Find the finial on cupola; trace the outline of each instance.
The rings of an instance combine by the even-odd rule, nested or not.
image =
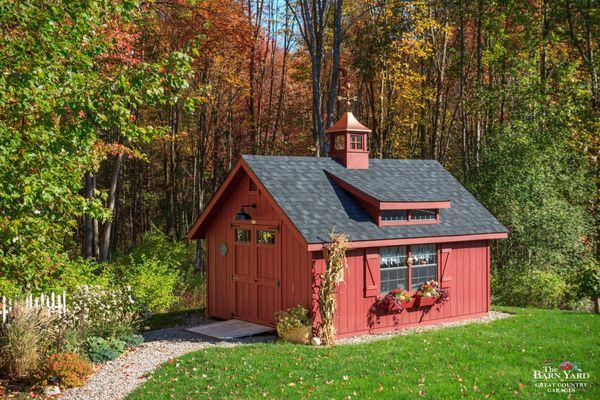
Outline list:
[[[325,131],[329,136],[329,156],[336,159],[348,169],[369,169],[369,153],[367,147],[367,134],[372,131],[360,123],[354,116],[350,110],[351,101],[355,101],[357,97],[351,97],[349,93],[350,84],[346,83],[346,97],[339,96],[338,100],[346,100],[347,110],[337,122]]]

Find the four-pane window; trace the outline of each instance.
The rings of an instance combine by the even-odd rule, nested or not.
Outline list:
[[[412,291],[417,290],[420,285],[430,280],[438,280],[437,249],[435,244],[427,244],[423,245],[401,246],[380,247],[380,289],[381,293],[386,293],[397,288]],[[412,267],[408,268],[407,260],[410,255],[412,263]],[[408,283],[410,278],[410,288]]]
[[[270,230],[257,230],[257,243],[260,244],[275,244],[275,232]]]
[[[436,245],[432,244],[426,244],[424,245],[415,245],[411,246],[412,268],[412,272],[411,287],[413,291],[417,289],[422,284],[430,280],[438,280],[437,252]]]
[[[248,229],[235,229],[235,241],[238,242],[250,242],[251,240],[251,231]]]
[[[395,288],[399,288],[406,289],[408,280],[407,255],[407,250],[406,246],[394,246],[390,247],[381,247],[380,253],[381,292],[387,292]]]
[[[344,150],[345,148],[345,136],[343,135],[336,135],[334,139],[334,149],[337,150]]]
[[[353,149],[357,149],[362,150],[363,148],[363,136],[361,135],[350,135],[350,148]]]

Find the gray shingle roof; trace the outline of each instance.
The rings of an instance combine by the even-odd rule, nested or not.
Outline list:
[[[352,241],[495,233],[507,232],[506,228],[501,224],[449,173],[437,161],[422,160],[370,159],[368,170],[349,170],[330,158],[270,156],[245,156],[243,158],[297,228],[308,243],[321,243],[327,240],[332,229],[347,233]],[[440,224],[422,225],[378,226],[353,198],[333,182],[326,171],[382,201],[432,201],[451,200],[451,209],[440,209]]]

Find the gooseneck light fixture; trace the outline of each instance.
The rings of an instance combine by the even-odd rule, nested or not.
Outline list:
[[[245,212],[244,208],[251,208],[255,209],[256,208],[256,204],[254,202],[253,204],[247,205],[242,205],[240,211],[235,215],[234,219],[238,221],[250,220],[253,218],[249,214]]]

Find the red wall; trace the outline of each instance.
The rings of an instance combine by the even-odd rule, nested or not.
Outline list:
[[[426,315],[420,310],[404,310],[400,315],[400,329],[411,326],[463,319],[489,312],[489,241],[476,241],[439,244],[438,276],[442,286],[450,288],[450,300],[438,309],[434,305]],[[367,322],[369,309],[375,301],[375,297],[366,297],[370,291],[365,291],[366,285],[373,282],[367,282],[365,264],[366,249],[355,249],[347,253],[348,269],[345,273],[344,281],[339,288],[337,298],[338,310],[336,314],[335,323],[338,337],[351,336],[371,332],[395,330],[392,316],[381,316],[380,323],[369,329]],[[322,271],[325,266],[320,252],[315,252],[315,271]],[[378,253],[378,249],[369,249],[369,253]],[[379,274],[378,264],[375,272]]]
[[[276,222],[280,224],[279,239],[279,248],[281,272],[281,308],[285,309],[302,303],[308,308],[311,303],[311,269],[312,261],[305,242],[299,238],[299,234],[282,219],[279,213],[267,197],[260,191],[254,194],[249,192],[248,175],[241,169],[239,175],[231,183],[231,192],[227,194],[226,200],[221,202],[213,220],[209,224],[206,235],[207,245],[207,279],[208,283],[207,298],[207,311],[210,316],[225,319],[230,319],[235,306],[236,297],[231,277],[233,270],[233,231],[231,225],[234,215],[238,213],[242,204],[257,204],[256,209],[249,208],[245,210],[259,223],[263,221]],[[224,242],[228,245],[228,253],[224,257],[219,254],[219,245]]]

